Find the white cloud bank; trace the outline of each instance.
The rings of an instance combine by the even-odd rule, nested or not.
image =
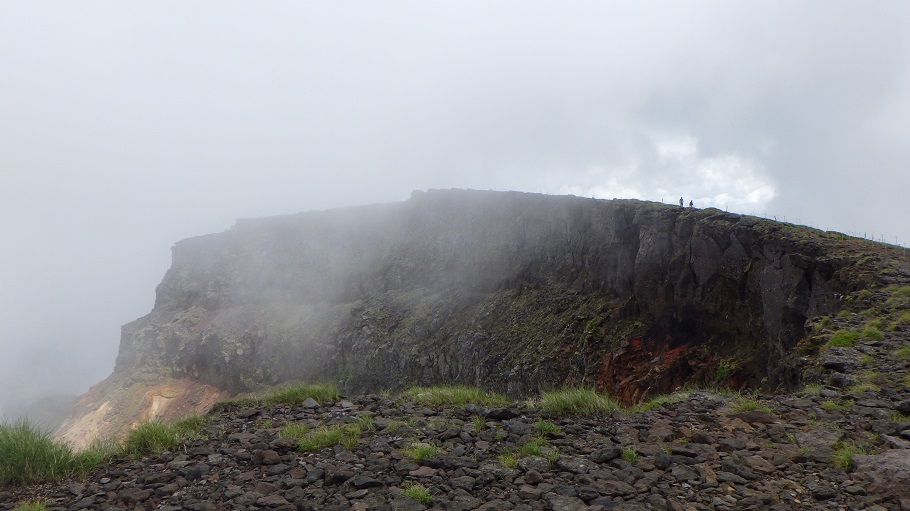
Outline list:
[[[753,214],[765,214],[770,203],[776,196],[777,185],[759,162],[747,156],[732,154],[706,156],[700,155],[697,138],[689,136],[652,138],[653,158],[638,159],[614,166],[594,165],[582,173],[571,173],[575,182],[571,184],[561,184],[549,179],[539,185],[540,191],[598,198],[633,198],[674,203],[682,196],[686,204],[691,200],[699,207],[712,207],[735,212]],[[571,172],[561,172],[556,175],[561,179]]]

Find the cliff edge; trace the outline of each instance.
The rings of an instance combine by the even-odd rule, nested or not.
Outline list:
[[[633,200],[604,200],[507,192],[434,190],[415,193],[405,202],[238,221],[229,231],[184,240],[173,246],[173,263],[156,291],[156,305],[148,315],[124,326],[114,374],[84,395],[58,434],[76,444],[90,436],[114,435],[145,418],[174,416],[207,407],[216,399],[266,385],[301,379],[339,381],[348,392],[375,391],[415,384],[464,383],[520,396],[568,384],[593,385],[631,403],[690,384],[789,389],[811,371],[812,346],[797,350],[819,318],[837,315],[865,290],[910,283],[910,251],[833,233],[710,209],[701,210]]]

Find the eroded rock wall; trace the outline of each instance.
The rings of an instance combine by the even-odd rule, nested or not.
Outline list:
[[[114,375],[151,374],[208,385],[227,393],[295,379],[338,379],[351,391],[447,382],[468,383],[520,395],[571,383],[593,384],[630,402],[689,383],[709,382],[735,385],[787,385],[793,373],[786,356],[804,333],[806,318],[837,311],[841,294],[863,287],[871,276],[848,270],[857,258],[845,236],[711,210],[699,210],[631,200],[600,200],[509,192],[447,191],[417,192],[406,202],[240,221],[228,231],[181,241],[173,249],[173,264],[158,287],[155,307],[148,315],[124,326]],[[93,398],[103,403],[103,389]]]

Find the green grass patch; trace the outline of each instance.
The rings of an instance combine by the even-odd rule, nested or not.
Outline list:
[[[547,459],[550,463],[554,463],[561,456],[561,451],[556,447],[549,445],[546,439],[542,437],[533,437],[515,449],[505,452],[500,456],[500,460],[503,465],[509,468],[515,468],[519,460],[524,457],[535,456]]]
[[[897,287],[895,286],[889,286],[884,289],[890,292],[890,295],[888,301],[890,303],[910,303],[910,285]]]
[[[833,320],[829,316],[825,316],[821,318],[814,324],[813,329],[814,332],[817,333],[825,329],[829,329],[833,327]]]
[[[622,449],[621,456],[627,461],[632,464],[636,464],[640,456],[637,450],[634,446],[628,446]]]
[[[853,442],[843,442],[836,446],[832,457],[832,461],[834,465],[848,472],[853,469],[853,457],[857,454],[869,454],[870,451],[867,447],[859,445]]]
[[[543,436],[556,433],[560,431],[560,427],[554,423],[548,420],[540,419],[535,423],[534,427],[542,437]]]
[[[880,392],[881,390],[880,386],[873,383],[868,382],[864,382],[855,384],[848,388],[848,392],[854,393],[867,392]]]
[[[676,391],[669,395],[661,395],[651,398],[649,401],[635,405],[627,410],[634,413],[642,412],[658,408],[667,404],[672,404],[677,403],[686,399],[690,396],[693,389]]]
[[[910,359],[910,345],[899,348],[892,353],[892,357],[899,360],[906,360]]]
[[[773,413],[772,409],[765,403],[756,399],[744,396],[740,396],[732,406],[733,413],[739,413],[749,411],[763,411],[767,413]]]
[[[54,441],[49,433],[26,421],[21,421],[11,424],[0,424],[0,486],[25,485],[54,481],[71,476],[82,476],[114,454],[109,450],[101,451],[101,444],[81,452],[76,452],[65,443]]]
[[[322,405],[336,402],[340,397],[340,393],[336,385],[332,383],[301,383],[291,386],[275,388],[265,391],[241,395],[221,402],[219,406],[229,405],[252,406],[263,404],[270,406],[287,405],[292,406],[301,404],[308,398],[312,398]]]
[[[485,419],[482,415],[476,414],[472,416],[472,420],[475,432],[479,432],[487,428]]]
[[[832,400],[825,400],[820,403],[821,408],[826,411],[831,412],[838,412],[847,410],[851,408],[854,404],[854,400],[848,400],[842,403],[837,402]]]
[[[376,429],[375,419],[373,415],[369,413],[365,413],[357,418],[357,426],[359,426],[362,431],[370,432],[374,432]]]
[[[541,409],[546,412],[561,416],[568,415],[592,415],[609,413],[619,408],[617,402],[609,395],[596,392],[592,389],[582,388],[569,388],[560,390],[542,393],[540,403]]]
[[[806,384],[802,390],[802,393],[812,396],[819,396],[824,387],[822,384],[816,383],[810,383]]]
[[[41,500],[20,501],[17,505],[12,511],[47,511],[47,508],[45,502]]]
[[[429,387],[413,387],[404,392],[403,397],[419,404],[431,406],[442,405],[464,405],[470,403],[485,406],[496,406],[510,403],[506,397],[497,393],[485,391],[476,387],[451,385]]]
[[[205,424],[205,419],[201,416],[192,416],[171,424],[153,420],[143,422],[128,433],[122,444],[122,452],[136,458],[146,455],[157,455],[174,449],[181,445],[187,440],[198,434]]]
[[[311,426],[301,423],[290,423],[283,427],[280,433],[281,437],[291,438],[299,441],[306,437],[312,430]]]
[[[359,425],[349,424],[345,425],[328,426],[311,430],[298,440],[298,448],[304,452],[313,451],[328,447],[333,447],[340,444],[350,450],[355,448],[362,432]]]
[[[424,459],[435,456],[441,452],[440,448],[432,444],[425,442],[413,442],[403,449],[402,448],[402,453],[409,459],[420,464]]]
[[[298,405],[303,403],[306,399],[311,398],[323,405],[329,403],[333,403],[340,398],[340,393],[336,385],[329,383],[314,383],[310,384],[301,384],[290,387],[276,389],[268,393],[262,398],[262,402],[270,406],[281,405]]]
[[[739,368],[739,364],[733,359],[728,358],[720,361],[715,369],[715,380],[719,382],[726,382]]]
[[[411,482],[405,482],[402,487],[403,493],[404,495],[417,501],[424,505],[429,505],[432,501],[432,496],[428,488],[419,483]]]
[[[827,344],[827,346],[834,347],[854,347],[856,340],[860,338],[860,333],[852,330],[839,330],[832,335]]]
[[[876,328],[872,326],[867,326],[861,333],[861,338],[876,341],[882,341],[884,338],[884,334]]]
[[[519,453],[522,457],[531,456],[544,456],[544,449],[547,445],[547,441],[543,438],[539,437],[535,437],[528,440],[526,443],[519,447]]]
[[[886,322],[881,318],[877,318],[871,320],[866,323],[866,328],[873,328],[878,330],[882,330],[886,328]]]
[[[518,462],[520,458],[516,452],[511,451],[503,453],[499,456],[500,463],[507,468],[514,469],[518,466]]]

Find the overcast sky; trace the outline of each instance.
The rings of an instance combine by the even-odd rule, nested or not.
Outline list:
[[[170,246],[179,239],[228,229],[235,219],[406,199],[412,190],[450,187],[525,191],[686,202],[773,217],[910,245],[910,5],[906,2],[641,2],[392,2],[118,2],[0,2],[0,411],[16,398],[31,398],[45,392],[80,393],[109,374],[114,364],[121,325],[150,311],[156,286],[170,264]]]

